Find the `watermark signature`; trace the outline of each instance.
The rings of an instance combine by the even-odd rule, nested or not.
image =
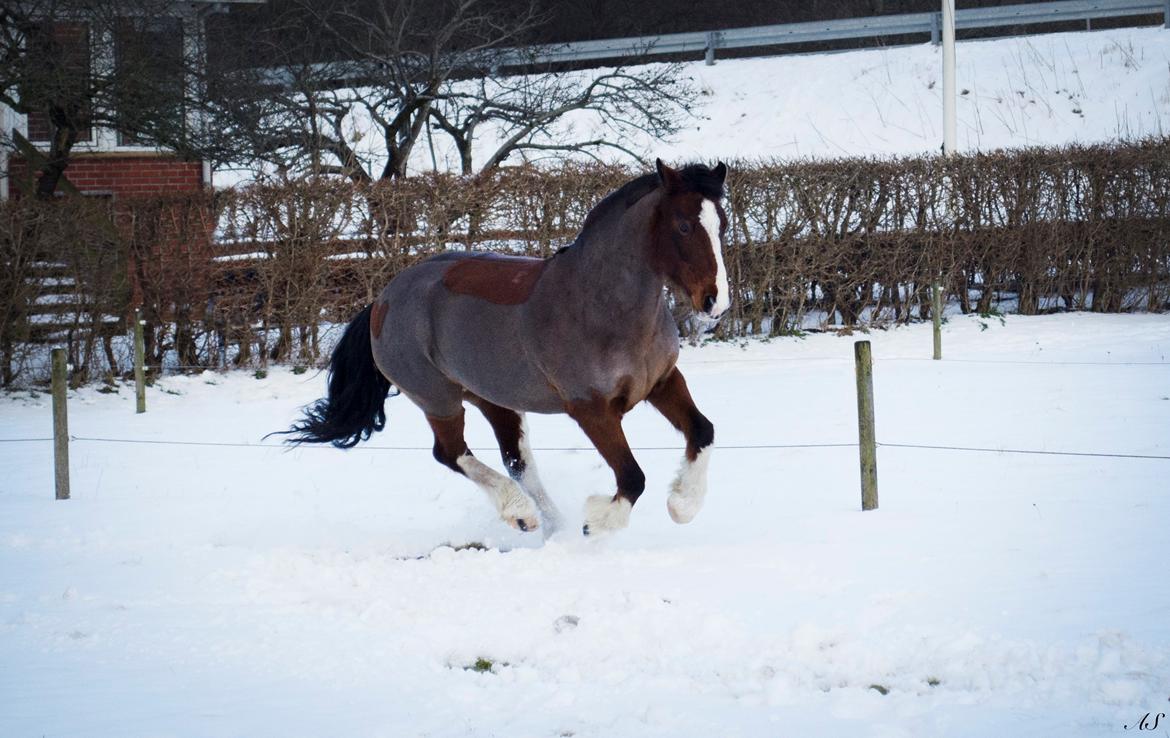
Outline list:
[[[1154,713],[1148,711],[1140,720],[1133,723],[1123,725],[1123,730],[1153,731],[1158,729],[1160,723],[1167,724],[1167,714],[1163,712]]]

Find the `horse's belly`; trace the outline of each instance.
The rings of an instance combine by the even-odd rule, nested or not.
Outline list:
[[[456,297],[449,302],[442,321],[436,324],[437,361],[444,374],[474,394],[495,404],[515,410],[543,413],[564,412],[563,402],[527,352],[520,324],[520,307],[497,305],[469,297]]]

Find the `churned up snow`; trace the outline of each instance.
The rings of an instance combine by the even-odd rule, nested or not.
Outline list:
[[[70,430],[80,438],[139,439],[140,443],[82,440],[72,443],[73,500],[54,501],[50,443],[0,441],[0,734],[7,737],[315,736],[1095,736],[1124,733],[1147,713],[1170,712],[1169,460],[951,451],[886,446],[878,450],[880,509],[861,513],[856,448],[800,444],[848,444],[856,439],[852,340],[866,337],[874,344],[877,430],[881,443],[1170,456],[1170,316],[1073,314],[1034,318],[952,317],[944,332],[944,361],[930,362],[930,327],[684,348],[681,364],[697,402],[717,427],[706,504],[692,523],[676,526],[665,508],[683,441],[648,405],[636,409],[624,424],[649,481],[626,530],[596,540],[579,537],[587,495],[612,491],[612,474],[564,416],[530,416],[532,444],[545,486],[567,518],[565,531],[549,541],[508,528],[475,485],[433,462],[424,416],[403,398],[389,400],[389,428],[356,450],[255,448],[264,433],[288,426],[299,407],[323,393],[326,376],[275,370],[262,380],[242,372],[165,377],[149,390],[149,412],[136,416],[131,386],[106,395],[88,387],[70,393]],[[0,397],[0,438],[43,437],[50,433],[49,397],[21,392]],[[500,469],[487,423],[469,411],[468,436],[480,459]]]

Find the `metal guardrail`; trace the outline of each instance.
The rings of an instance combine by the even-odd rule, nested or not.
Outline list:
[[[521,49],[488,50],[492,70],[557,63],[610,60],[639,60],[657,56],[702,52],[708,65],[714,64],[716,50],[777,46],[816,42],[930,33],[932,43],[939,44],[941,36],[941,12],[916,13],[806,22],[711,31],[584,41]],[[956,10],[955,29],[962,30],[1162,14],[1165,27],[1170,29],[1170,0],[1061,0],[1057,2],[1034,3]],[[368,76],[363,62],[310,64],[312,74],[327,76],[332,83],[357,83]],[[266,81],[276,85],[288,85],[292,74],[288,68],[264,69]]]
[[[928,12],[763,26],[704,32],[694,32],[576,42],[529,51],[517,50],[506,54],[497,61],[501,67],[532,64],[638,58],[703,51],[708,64],[713,64],[717,49],[733,49],[915,34],[930,34],[932,42],[938,44],[940,39],[941,13]],[[1170,0],[1064,0],[1059,2],[1035,3],[957,10],[955,14],[955,29],[976,29],[1146,15],[1163,14],[1165,27],[1170,29]]]

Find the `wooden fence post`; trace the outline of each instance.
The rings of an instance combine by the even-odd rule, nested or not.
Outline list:
[[[146,412],[145,383],[145,369],[144,364],[145,356],[143,323],[140,310],[136,309],[134,313],[134,370],[136,390],[136,412],[140,414]]]
[[[941,288],[939,283],[932,284],[932,307],[933,339],[933,359],[939,361],[942,357],[941,326],[943,305]]]
[[[69,464],[69,443],[66,400],[67,396],[67,362],[65,348],[54,348],[51,352],[52,382],[52,406],[54,449],[55,499],[62,500],[70,498]]]
[[[862,504],[862,511],[878,508],[878,497],[876,463],[876,442],[874,416],[871,345],[869,341],[857,341],[855,345],[855,353],[859,438],[859,449]]]

